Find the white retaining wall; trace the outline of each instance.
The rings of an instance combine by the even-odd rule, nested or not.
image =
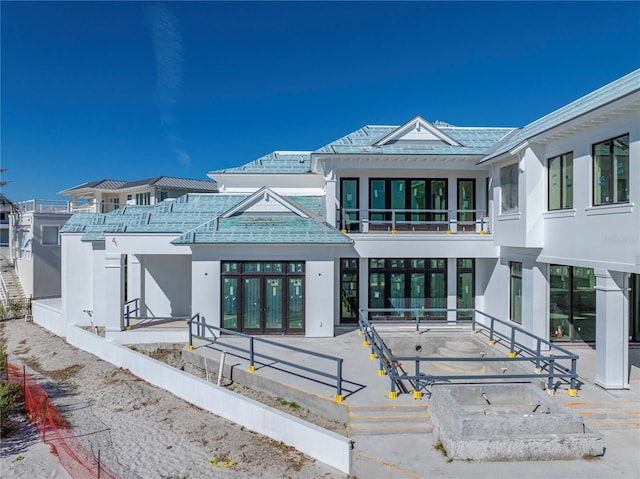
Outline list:
[[[62,337],[66,337],[66,323],[62,314],[61,298],[51,298],[53,299],[36,300],[32,301],[32,315],[34,322],[55,334]]]
[[[230,391],[179,370],[127,348],[110,342],[79,327],[70,325],[67,329],[67,341],[74,346],[89,352],[119,367],[125,368],[135,375],[156,386],[166,390],[190,403],[275,440],[281,441],[314,458],[345,473],[350,474],[350,453],[351,447],[349,439]]]

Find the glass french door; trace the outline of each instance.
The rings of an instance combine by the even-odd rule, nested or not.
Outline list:
[[[222,288],[222,328],[254,334],[287,333],[304,333],[304,263],[300,262],[285,263],[273,262],[232,263],[223,263]]]

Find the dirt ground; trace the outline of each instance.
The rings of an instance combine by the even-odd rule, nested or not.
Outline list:
[[[150,385],[124,370],[73,347],[60,338],[33,323],[14,320],[0,323],[0,334],[6,338],[9,361],[15,364],[24,364],[46,390],[85,448],[97,455],[98,451],[106,465],[123,478],[140,479],[146,478],[177,479],[206,478],[346,478],[344,474],[316,461],[288,446],[247,430],[231,422],[195,407],[166,391]],[[2,439],[0,465],[3,478],[68,478],[64,471],[57,470],[47,447],[35,440],[32,428],[27,424],[19,424],[14,435]],[[318,417],[294,405],[247,389],[243,393],[283,410],[342,433],[344,425]],[[159,355],[167,362],[180,367],[179,344],[170,347],[152,346],[145,353]]]

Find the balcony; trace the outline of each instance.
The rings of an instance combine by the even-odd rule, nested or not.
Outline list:
[[[392,234],[403,233],[415,233],[452,234],[456,233],[479,234],[490,234],[490,220],[485,215],[485,210],[479,210],[393,209],[337,209],[337,226],[345,233],[373,233],[388,232]]]
[[[20,213],[26,213],[30,212],[37,213],[42,213],[65,214],[71,213],[70,202],[63,200],[49,200],[33,199],[16,203],[15,206]]]

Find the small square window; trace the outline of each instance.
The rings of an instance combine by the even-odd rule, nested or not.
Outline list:
[[[42,245],[59,245],[59,226],[42,226]]]

